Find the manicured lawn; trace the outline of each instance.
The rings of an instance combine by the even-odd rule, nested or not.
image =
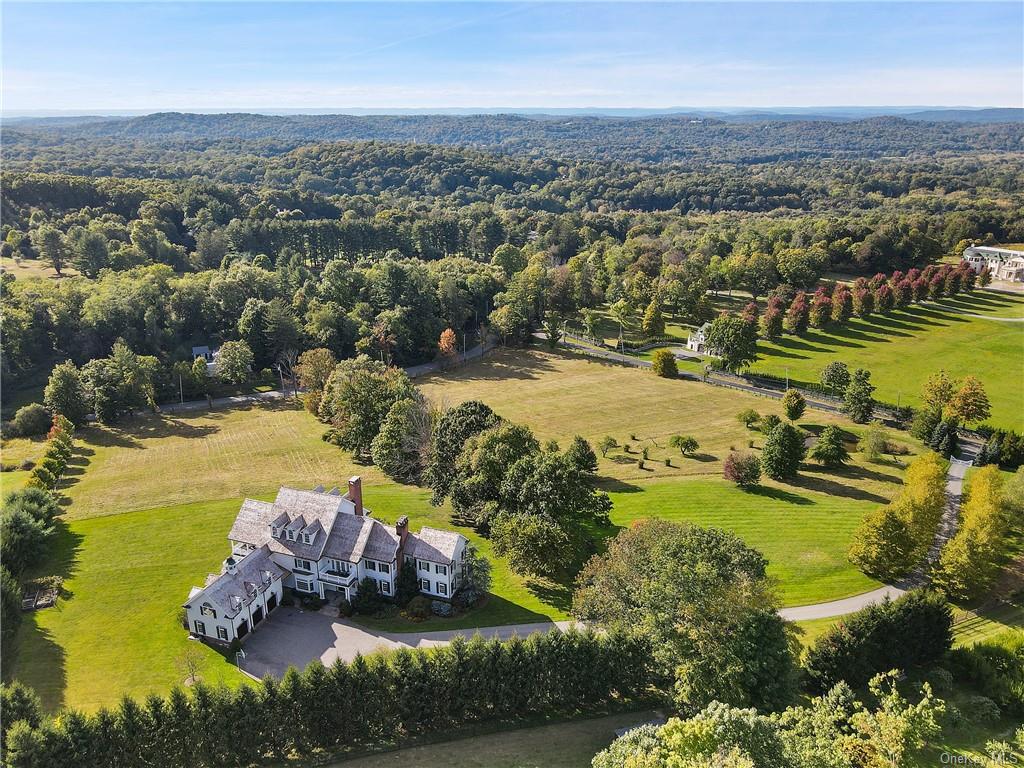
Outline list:
[[[746,450],[752,439],[757,450],[763,442],[761,433],[745,429],[735,418],[740,411],[750,407],[762,413],[782,414],[778,400],[696,382],[658,378],[649,371],[599,361],[580,355],[539,350],[499,350],[482,361],[447,373],[418,378],[417,385],[434,402],[451,406],[472,398],[484,401],[504,418],[529,425],[542,443],[550,438],[564,442],[579,433],[596,446],[603,436],[612,435],[620,444],[631,443],[630,454],[619,448],[599,460],[599,475],[615,480],[634,481],[681,477],[721,477],[722,461],[731,448]],[[857,467],[835,482],[825,482],[833,474],[811,470],[803,483],[817,483],[820,491],[844,497],[878,501],[892,497],[902,476],[899,468],[882,465],[863,465],[855,455]],[[854,432],[863,429],[838,416],[809,410],[799,423],[812,429],[834,422]],[[667,446],[670,435],[691,433],[701,444],[696,456],[687,459]],[[645,447],[649,453],[643,470],[637,464]],[[672,466],[664,466],[664,458],[671,458]]]
[[[332,764],[330,768],[388,768],[392,766],[416,766],[420,768],[589,768],[594,755],[609,745],[615,738],[615,730],[649,721],[654,718],[654,712],[642,711],[515,730],[418,747]]]
[[[206,573],[217,572],[229,551],[226,535],[242,501],[241,497],[70,520],[60,527],[54,565],[44,571],[65,576],[65,594],[56,606],[27,616],[5,671],[37,689],[49,710],[65,705],[89,709],[115,704],[123,692],[141,696],[153,691],[163,692],[184,678],[177,661],[186,647],[199,649],[204,659],[202,677],[210,683],[221,679],[233,684],[241,679],[229,660],[202,644],[190,643],[176,616],[192,585],[201,585]],[[363,619],[364,624],[386,631],[412,631],[416,629],[448,629],[516,623],[530,623],[567,617],[568,593],[564,587],[545,581],[529,581],[511,572],[502,560],[493,557],[489,543],[470,530],[461,528],[494,563],[493,593],[485,604],[464,617],[448,620],[435,618],[417,625],[399,616],[388,620]],[[449,509],[430,507],[428,491],[390,483],[365,487],[364,495],[375,516],[389,523],[405,513],[414,531],[424,524],[450,528]],[[274,492],[255,495],[272,500]]]
[[[634,490],[619,491],[611,494],[615,505],[612,517],[614,523],[625,526],[634,520],[651,517],[723,528],[732,531],[764,554],[769,562],[768,573],[776,582],[783,604],[797,605],[857,594],[877,587],[878,583],[862,574],[847,562],[846,551],[851,535],[864,513],[874,506],[871,502],[853,500],[800,489],[789,491],[768,488],[762,493],[744,493],[723,479],[686,481],[652,481],[641,484]]]
[[[1024,377],[1024,323],[1012,323],[967,316],[964,312],[1019,318],[1024,312],[1024,298],[988,293],[977,293],[938,304],[917,305],[885,316],[851,320],[846,326],[819,331],[812,329],[802,337],[785,336],[773,343],[758,341],[759,358],[750,370],[790,376],[797,383],[817,382],[822,367],[834,359],[870,370],[878,399],[918,406],[921,386],[929,375],[942,367],[954,378],[974,374],[985,386],[992,405],[991,423],[1020,430],[1024,427],[1024,390],[1020,385]]]
[[[217,653],[188,639],[176,616],[192,584],[202,584],[203,577],[225,557],[225,534],[238,509],[237,501],[229,500],[81,520],[59,525],[53,560],[57,567],[46,569],[64,576],[66,593],[54,607],[26,615],[10,653],[15,663],[6,665],[5,676],[13,675],[35,689],[51,712],[63,705],[92,709],[115,704],[122,694],[141,696],[153,691],[163,692],[186,676],[178,667],[178,659],[188,646],[202,650],[202,678],[210,682],[222,680],[235,684],[242,676]]]

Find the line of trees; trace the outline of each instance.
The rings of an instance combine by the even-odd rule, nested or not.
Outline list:
[[[469,724],[595,710],[645,695],[650,681],[647,642],[634,635],[571,630],[502,641],[455,638],[449,645],[427,650],[402,650],[337,662],[326,668],[317,661],[300,673],[292,667],[280,681],[270,678],[234,689],[197,682],[187,693],[176,687],[165,697],[153,695],[141,702],[125,697],[118,708],[89,715],[71,709],[52,719],[42,717],[29,696],[21,695],[17,714],[5,712],[6,765],[17,768],[147,768],[158,764],[169,768],[247,766],[267,760],[315,760],[352,749],[380,747],[422,735],[455,731]]]
[[[1009,548],[1007,538],[1014,512],[1019,517],[1024,507],[1024,473],[1019,469],[1011,479],[1005,481],[997,467],[990,465],[981,468],[970,477],[965,498],[959,510],[959,525],[955,534],[943,547],[933,575],[933,583],[952,599],[961,600],[975,599],[985,594],[998,575]]]
[[[927,452],[916,458],[907,468],[903,486],[892,502],[867,514],[855,533],[848,550],[848,556],[851,562],[870,576],[888,581],[904,576],[920,562],[932,545],[946,505],[946,475],[948,464],[941,456],[933,452]]]

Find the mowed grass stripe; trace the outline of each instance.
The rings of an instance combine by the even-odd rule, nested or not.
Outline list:
[[[746,493],[721,480],[694,480],[683,483],[659,481],[641,484],[642,492],[613,492],[613,523],[625,526],[638,519],[651,517],[723,528],[732,532],[763,553],[769,560],[768,574],[776,581],[779,596],[784,605],[796,605],[857,594],[877,587],[878,583],[851,567],[846,558],[846,549],[853,531],[873,504],[808,492],[773,498],[771,488],[764,493]]]
[[[928,376],[941,368],[957,379],[972,374],[983,382],[992,405],[991,424],[1020,430],[1024,427],[1024,324],[967,316],[962,312],[993,313],[993,316],[1022,316],[1024,299],[988,294],[934,304],[917,305],[882,316],[852,320],[844,327],[809,331],[802,337],[784,336],[775,342],[758,341],[758,360],[750,370],[790,376],[794,382],[816,382],[825,364],[836,359],[871,371],[877,399],[908,405],[921,405],[920,391]]]

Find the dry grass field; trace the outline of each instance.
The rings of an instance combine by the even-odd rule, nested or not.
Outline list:
[[[275,492],[279,486],[313,487],[319,484],[343,484],[352,474],[362,474],[371,485],[386,480],[375,468],[355,465],[348,454],[319,439],[325,427],[296,405],[276,403],[218,411],[139,417],[114,427],[91,426],[80,432],[81,458],[62,489],[69,500],[68,518],[76,519],[213,499],[260,495]]]

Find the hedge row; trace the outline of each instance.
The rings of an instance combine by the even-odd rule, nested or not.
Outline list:
[[[450,731],[468,723],[492,720],[512,720],[541,713],[571,713],[600,707],[614,699],[634,697],[647,691],[649,649],[643,640],[618,633],[599,634],[572,630],[505,641],[456,638],[450,645],[430,650],[400,650],[325,667],[317,661],[301,673],[291,668],[280,682],[268,677],[257,686],[243,685],[236,690],[197,683],[188,695],[176,687],[167,698],[152,696],[142,705],[126,697],[116,711],[103,710],[91,716],[72,711],[32,727],[25,721],[7,724],[7,764],[13,768],[174,768],[246,766],[266,760],[323,758],[347,750],[380,747],[426,733]]]

